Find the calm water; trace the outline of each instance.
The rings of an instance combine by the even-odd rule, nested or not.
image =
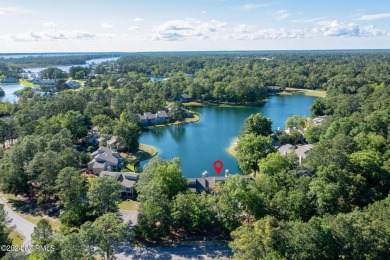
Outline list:
[[[9,101],[7,102],[13,103],[17,101],[17,98],[15,94],[14,96],[14,92],[23,88],[24,86],[20,84],[0,84],[0,86],[5,92],[5,96],[1,97],[0,96],[0,101],[4,102]]]
[[[97,64],[99,64],[108,61],[114,61],[118,59],[119,59],[119,57],[116,57],[112,58],[104,58],[87,60],[86,63],[87,64],[80,64],[61,66],[52,66],[58,68],[64,71],[69,72],[69,69],[73,66],[77,66],[86,67],[94,63]],[[43,70],[47,68],[48,67],[41,67],[39,68],[24,68],[23,70],[27,72],[28,71],[29,71],[33,73],[38,73]]]
[[[284,123],[289,116],[296,114],[310,116],[309,108],[315,99],[315,97],[295,95],[297,96],[273,96],[269,98],[269,102],[260,107],[239,107],[235,108],[211,107],[197,107],[192,109],[200,114],[201,120],[196,123],[162,128],[148,131],[143,133],[140,142],[155,146],[158,150],[158,155],[165,159],[170,159],[176,157],[181,157],[183,175],[186,177],[201,177],[201,173],[206,169],[211,177],[216,175],[212,165],[215,160],[222,160],[224,164],[223,174],[225,169],[229,169],[230,173],[236,173],[240,172],[238,168],[237,161],[229,155],[226,151],[232,141],[239,133],[245,118],[252,114],[259,112],[273,120],[273,129],[280,127],[284,130]]]
[[[0,96],[0,101],[4,102],[7,101],[13,103],[17,101],[17,96],[13,93],[23,88],[24,86],[20,84],[3,84],[5,85],[0,84],[0,86],[5,92],[5,96],[1,97]],[[98,64],[107,61],[111,61],[116,60],[119,58],[117,57],[114,58],[108,58],[94,59],[88,60],[87,59],[86,64],[76,65],[62,66],[58,66],[56,67],[60,69],[68,72],[71,66],[81,66],[85,67],[88,66],[93,63]],[[27,68],[23,70],[28,71],[30,71],[34,73],[37,73],[45,69],[47,69],[43,67],[41,68]]]

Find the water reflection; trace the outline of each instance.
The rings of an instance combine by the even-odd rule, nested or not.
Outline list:
[[[176,126],[168,127],[168,130],[172,137],[175,141],[177,143],[181,142],[185,135],[186,127],[185,127],[182,125],[178,125]]]

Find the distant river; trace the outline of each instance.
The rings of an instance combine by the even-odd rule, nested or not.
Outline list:
[[[203,171],[207,170],[210,176],[216,176],[212,163],[216,160],[222,160],[224,164],[224,168],[220,175],[223,175],[225,169],[229,169],[230,173],[240,173],[238,168],[237,161],[226,152],[232,140],[239,135],[242,126],[244,121],[249,115],[260,112],[267,117],[271,118],[273,122],[273,129],[280,127],[284,130],[284,123],[289,116],[296,114],[310,116],[309,107],[317,97],[298,95],[292,96],[273,96],[269,97],[269,101],[260,107],[194,107],[193,110],[199,113],[201,120],[196,123],[174,126],[150,130],[143,133],[140,140],[141,143],[149,144],[155,146],[158,150],[158,156],[167,159],[171,159],[175,157],[181,157],[183,175],[186,177],[200,177]]]

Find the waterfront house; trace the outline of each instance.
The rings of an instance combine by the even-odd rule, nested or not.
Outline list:
[[[191,101],[191,97],[187,94],[183,94],[178,98],[180,102],[185,103],[189,102]]]
[[[109,176],[114,177],[117,181],[121,183],[122,190],[121,190],[123,198],[135,198],[136,194],[135,188],[135,184],[138,180],[139,178],[139,174],[132,172],[119,172],[101,171],[99,175],[100,177],[105,176]]]
[[[51,79],[32,79],[27,80],[34,84],[37,85],[54,85],[56,81],[57,80]]]
[[[269,86],[267,87],[269,92],[274,93],[278,93],[282,91],[282,88],[278,86]]]
[[[6,84],[17,83],[19,82],[19,79],[15,78],[2,78],[4,79],[0,79],[0,83]]]
[[[146,116],[141,114],[138,114],[139,120],[141,124],[145,126],[148,125],[148,120]]]
[[[98,175],[103,171],[107,171],[118,172],[120,169],[124,167],[124,159],[120,157],[119,153],[116,151],[107,147],[100,147],[99,149],[91,154],[91,160],[88,164],[88,170],[92,172],[96,175]]]
[[[138,116],[140,123],[146,126],[148,125],[163,124],[169,122],[169,118],[170,119],[166,111],[162,110],[163,111],[158,111],[158,112],[154,114],[150,112],[145,112],[143,115],[139,114],[138,115]]]
[[[204,192],[214,194],[213,189],[214,186],[218,183],[224,184],[228,179],[230,175],[224,176],[218,176],[208,177],[205,175],[201,178],[188,178],[188,188],[191,192],[198,193]],[[241,175],[239,176],[243,179],[250,180],[254,180],[253,176],[247,175]]]

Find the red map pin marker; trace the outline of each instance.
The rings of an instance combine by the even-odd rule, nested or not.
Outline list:
[[[223,168],[223,162],[220,160],[216,160],[213,165],[215,170],[218,175],[219,175],[221,171]]]

